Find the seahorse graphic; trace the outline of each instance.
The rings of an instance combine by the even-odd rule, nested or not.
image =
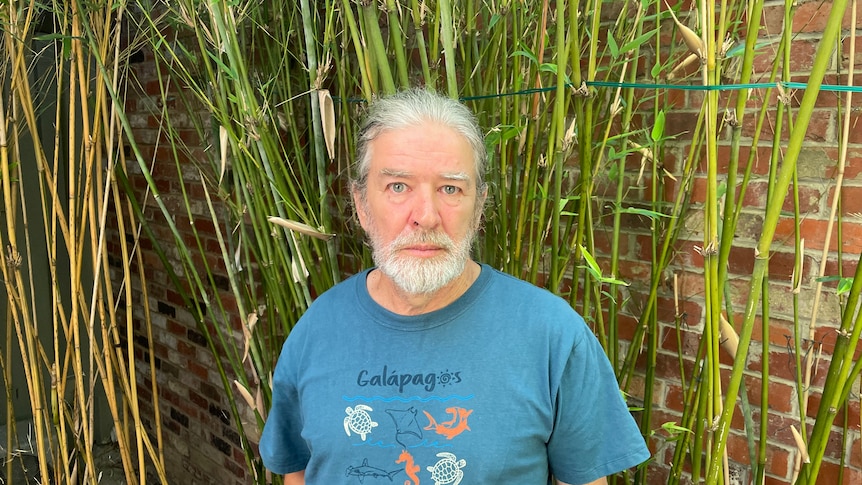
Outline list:
[[[465,431],[470,431],[467,421],[467,417],[474,411],[458,407],[451,407],[446,409],[446,412],[452,415],[452,420],[438,424],[432,416],[427,411],[423,411],[429,420],[429,425],[424,428],[426,430],[433,430],[437,433],[444,436],[449,440]]]
[[[406,450],[402,450],[398,460],[397,459],[396,464],[405,463],[404,469],[410,480],[405,480],[404,485],[419,485],[420,481],[416,472],[420,470],[419,466],[415,465],[414,459],[410,453]]]

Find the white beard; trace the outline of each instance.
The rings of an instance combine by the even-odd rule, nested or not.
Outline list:
[[[461,275],[470,256],[471,247],[477,231],[473,228],[461,241],[456,242],[443,232],[404,232],[389,244],[382,243],[372,227],[368,234],[371,241],[373,259],[379,270],[388,277],[402,290],[410,295],[430,294],[436,292]],[[399,249],[422,243],[436,245],[445,251],[442,255],[427,259],[399,256]]]

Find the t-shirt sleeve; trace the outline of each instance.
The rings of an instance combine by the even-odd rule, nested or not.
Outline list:
[[[584,484],[637,465],[647,460],[650,454],[641,434],[621,395],[612,367],[598,341],[586,327],[579,334],[564,366],[557,393],[554,429],[548,443],[548,454],[550,466],[557,479],[569,484]]]
[[[306,444],[301,435],[302,427],[302,417],[300,413],[299,399],[295,380],[291,377],[294,373],[289,364],[287,345],[286,344],[277,363],[272,383],[272,403],[260,441],[260,454],[266,468],[274,473],[285,474],[304,470],[310,458],[310,453]]]

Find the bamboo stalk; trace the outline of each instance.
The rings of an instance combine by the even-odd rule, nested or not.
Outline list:
[[[842,17],[846,6],[846,0],[836,0],[833,4],[823,35],[821,43],[817,50],[809,81],[809,86],[804,93],[797,117],[797,122],[789,139],[784,162],[779,173],[774,194],[767,206],[762,232],[757,247],[757,254],[750,287],[750,292],[740,336],[739,354],[734,361],[733,369],[725,400],[726,405],[720,419],[713,450],[714,454],[722,453],[725,447],[734,405],[738,396],[745,359],[747,355],[754,321],[756,304],[761,295],[761,286],[764,276],[768,259],[768,252],[774,236],[783,200],[793,174],[805,134],[828,62],[832,44],[837,37]],[[716,480],[720,467],[712,465],[707,476],[707,481]]]

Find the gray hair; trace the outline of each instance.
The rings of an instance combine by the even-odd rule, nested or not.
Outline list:
[[[462,103],[429,90],[414,88],[376,99],[371,102],[357,134],[355,168],[350,184],[364,199],[371,158],[370,143],[380,135],[386,131],[414,126],[427,122],[439,123],[452,129],[464,137],[472,148],[475,165],[477,192],[482,195],[486,189],[485,174],[487,155],[483,134],[474,114]]]

